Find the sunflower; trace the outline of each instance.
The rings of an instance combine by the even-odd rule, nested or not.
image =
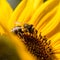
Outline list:
[[[2,3],[1,7],[3,8],[0,12],[2,11],[1,15],[2,17],[1,19],[0,17],[0,26],[1,30],[0,30],[2,35],[5,34],[11,39],[13,40],[8,40],[12,42],[16,49],[19,56],[19,58],[20,56],[22,60],[60,60],[60,1],[58,0],[46,0],[48,1],[42,0],[22,0],[15,9],[14,12],[12,9],[9,4],[6,0],[2,0],[4,1],[1,0],[1,4]],[[6,6],[8,9],[7,11],[4,11],[4,13],[7,13],[4,15],[3,14],[3,10],[5,9]],[[5,16],[7,15],[8,18],[7,19]],[[8,11],[10,11],[9,14],[8,16]],[[4,4],[5,2],[5,6],[2,5]],[[5,17],[4,20],[3,17],[4,16]],[[10,13],[11,11],[11,15]]]

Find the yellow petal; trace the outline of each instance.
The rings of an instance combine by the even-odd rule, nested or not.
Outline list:
[[[12,9],[8,2],[5,0],[0,0],[0,21],[4,23],[8,21],[11,15],[13,10]]]
[[[60,32],[59,32],[55,34],[50,38],[48,39],[51,40],[51,44],[53,47],[57,45],[58,44],[60,44]]]
[[[28,22],[31,18],[31,17],[36,10],[43,2],[43,0],[28,0],[27,4],[21,15],[19,17],[18,22],[23,23],[23,24]]]
[[[3,34],[4,32],[3,28],[0,26],[0,34]]]
[[[31,24],[35,25],[36,26],[39,22],[41,18],[42,20],[42,16],[43,18],[45,14],[46,16],[46,12],[47,13],[53,9],[59,2],[59,0],[51,0],[47,1],[40,6],[35,12],[28,23]]]
[[[53,48],[54,52],[60,52],[60,44],[58,44],[54,47]]]
[[[60,21],[60,5],[59,3],[58,8],[56,15],[49,21],[51,22],[47,22],[49,23],[41,30],[43,36],[44,35],[45,35],[52,31],[52,30],[56,28],[56,26],[60,23],[59,19]]]
[[[48,22],[52,19],[52,16],[53,18],[57,10],[58,5],[57,7],[56,5],[56,7],[46,14],[39,22],[36,27],[37,30],[39,30],[39,33],[41,29],[45,27]]]
[[[51,44],[50,44],[52,47],[53,52],[54,50],[54,55],[55,55],[57,60],[60,60],[60,32],[57,33],[50,38],[49,40],[51,40]]]
[[[18,19],[19,15],[21,14],[24,9],[27,2],[27,0],[22,0],[15,9],[10,18],[8,22],[8,25],[9,29],[13,28],[15,23]]]
[[[60,22],[51,32],[46,35],[48,38],[49,38],[55,34],[59,32],[60,32]]]
[[[60,60],[60,54],[55,54],[55,55],[57,58],[57,60]],[[56,60],[56,59],[55,58],[55,60]]]

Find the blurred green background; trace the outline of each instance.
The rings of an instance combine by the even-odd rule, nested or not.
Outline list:
[[[19,3],[20,2],[22,1],[20,0],[8,0],[8,1],[14,10],[15,8]],[[43,0],[44,2],[48,0]]]
[[[18,5],[21,0],[8,0],[8,1],[12,7],[13,9]]]

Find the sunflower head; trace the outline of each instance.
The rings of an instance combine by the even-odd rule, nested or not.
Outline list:
[[[49,40],[48,42],[48,38],[47,40],[46,36],[44,36],[40,35],[42,34],[38,35],[38,31],[35,29],[33,25],[25,24],[22,26],[18,26],[14,28],[13,27],[12,33],[13,31],[15,35],[16,34],[22,41],[25,45],[28,51],[39,60],[53,60],[55,58],[54,53],[52,49],[52,46],[50,46],[51,41]]]
[[[12,59],[10,60],[20,60],[20,56],[21,58],[21,60],[60,60],[60,40],[59,42],[60,38],[60,26],[59,26],[60,24],[60,1],[58,0],[46,0],[48,1],[44,0],[22,0],[20,4],[19,2],[19,4],[12,13],[12,11],[11,7],[8,6],[10,6],[7,1],[8,0],[1,0],[1,4],[2,2],[0,12],[1,12],[0,17],[0,25],[2,29],[0,29],[0,33],[1,31],[2,35],[0,35],[0,55],[1,53],[0,57],[0,60],[4,60],[4,59],[8,60]],[[18,22],[17,24],[14,22]],[[57,27],[58,25],[59,27]],[[11,13],[13,14],[10,14]],[[7,57],[9,58],[6,58]]]

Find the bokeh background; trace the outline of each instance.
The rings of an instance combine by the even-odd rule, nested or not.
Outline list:
[[[8,1],[12,7],[14,10],[15,8],[19,3],[21,0],[8,0]]]

